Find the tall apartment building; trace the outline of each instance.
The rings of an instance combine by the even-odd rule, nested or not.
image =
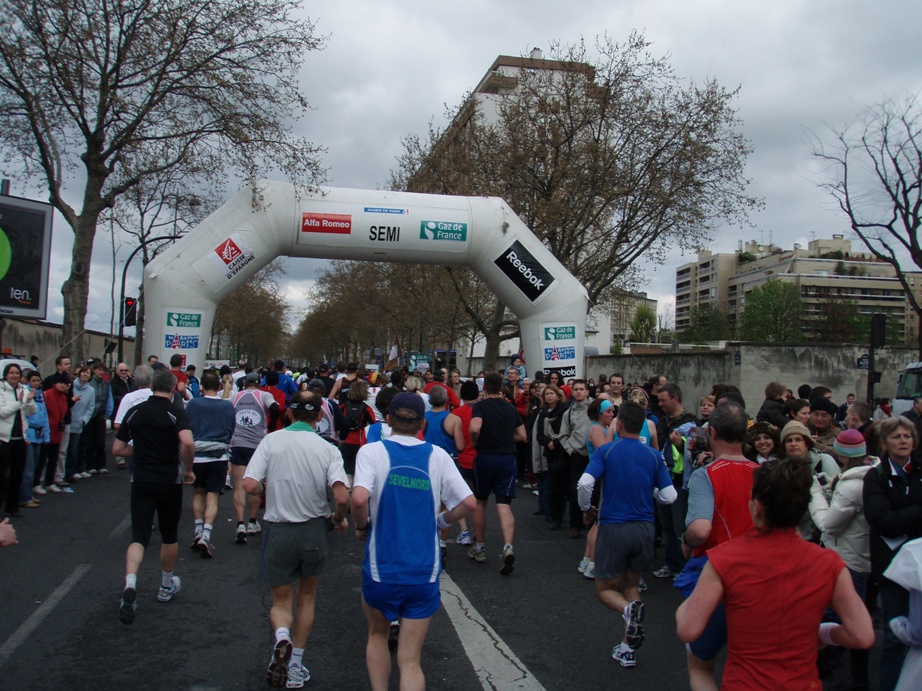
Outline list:
[[[745,310],[745,295],[769,280],[776,279],[797,285],[804,303],[808,319],[805,330],[810,331],[809,316],[819,314],[821,303],[832,298],[855,302],[862,314],[883,313],[896,323],[895,329],[903,342],[917,342],[919,322],[892,267],[865,254],[852,252],[851,242],[839,234],[831,238],[811,241],[806,249],[796,246],[791,250],[750,242],[734,253],[713,254],[709,251],[700,251],[697,261],[682,265],[676,270],[676,332],[689,328],[692,311],[698,307],[712,305],[721,309],[734,321],[739,321]],[[922,297],[922,273],[914,272],[906,274],[917,298]]]

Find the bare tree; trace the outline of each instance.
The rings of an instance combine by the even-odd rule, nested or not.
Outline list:
[[[624,46],[600,39],[592,56],[584,44],[551,47],[551,61],[523,59],[524,66],[500,93],[469,96],[457,110],[450,112],[451,124],[443,131],[431,126],[427,137],[408,136],[390,183],[396,189],[447,194],[501,196],[587,289],[592,302],[600,302],[604,291],[643,255],[649,262],[660,259],[665,246],[692,248],[701,244],[715,225],[743,220],[760,202],[747,195],[743,168],[751,146],[742,136],[733,103],[736,95],[711,80],[700,86],[683,84],[674,74],[666,59],[653,57],[643,36],[635,33]],[[498,353],[498,342],[516,322],[497,299],[492,310],[482,312],[488,362]]]
[[[922,247],[919,242],[919,230],[922,217],[922,108],[916,95],[903,101],[889,99],[864,109],[851,124],[832,130],[833,143],[827,145],[816,136],[813,140],[813,155],[829,163],[830,178],[822,185],[835,199],[856,234],[875,257],[892,265],[910,305],[917,317],[922,317],[922,305],[910,278],[903,269],[911,264],[922,269]],[[922,329],[918,329],[919,354],[922,358]]]
[[[64,342],[75,342],[74,358],[80,360],[89,289],[90,266],[99,215],[145,178],[204,156],[216,156],[222,169],[252,182],[273,167],[297,183],[312,184],[322,176],[315,147],[291,134],[291,119],[308,107],[297,78],[305,53],[322,45],[310,21],[293,18],[298,0],[99,0],[6,0],[0,18],[0,128],[5,161],[44,181],[52,205],[59,210],[75,234],[70,274],[64,285]],[[65,198],[80,199],[81,208],[74,208]],[[68,195],[65,185],[76,180]]]

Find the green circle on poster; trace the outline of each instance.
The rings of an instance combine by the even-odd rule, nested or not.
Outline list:
[[[11,264],[12,252],[11,245],[8,237],[1,227],[0,230],[0,280],[2,280],[7,274]]]

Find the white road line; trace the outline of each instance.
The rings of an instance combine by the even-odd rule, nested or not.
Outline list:
[[[108,537],[109,539],[113,539],[117,537],[122,533],[129,527],[131,520],[130,514],[128,514],[113,530]]]
[[[81,564],[75,570],[10,637],[0,647],[0,668],[4,665],[20,645],[25,642],[34,631],[78,582],[87,571],[91,568],[89,564]]]
[[[447,573],[443,571],[440,580],[442,603],[452,622],[468,657],[472,663],[485,691],[516,689],[532,691],[545,691],[545,689],[481,616]]]

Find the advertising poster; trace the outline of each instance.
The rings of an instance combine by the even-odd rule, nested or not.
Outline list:
[[[48,204],[7,196],[0,196],[0,315],[45,319],[46,313],[52,226],[52,207]]]
[[[576,376],[577,366],[577,325],[573,323],[544,323],[540,325],[542,368],[546,374],[557,371],[564,379]]]

